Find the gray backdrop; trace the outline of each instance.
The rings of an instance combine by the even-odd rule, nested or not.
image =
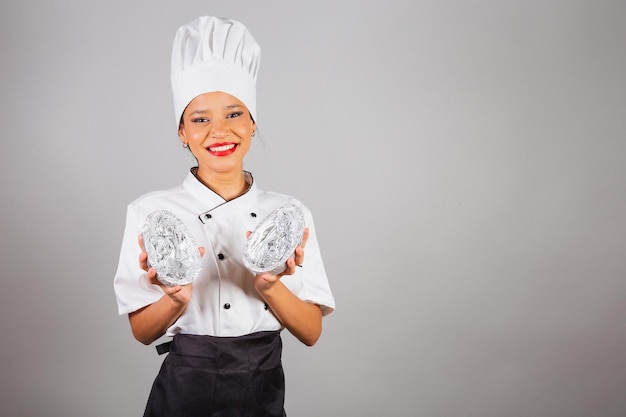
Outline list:
[[[284,361],[287,377],[287,411],[290,416],[568,416],[626,416],[626,195],[624,159],[626,148],[626,4],[623,0],[313,1],[68,1],[3,1],[0,12],[1,112],[1,266],[3,285],[0,295],[2,416],[139,416],[162,358],[132,338],[126,318],[117,316],[112,284],[122,235],[126,204],[142,193],[179,184],[193,162],[176,137],[169,81],[170,48],[177,27],[204,13],[243,20],[264,49],[258,87],[260,133],[246,162],[262,188],[294,194],[312,208],[338,310],[324,321],[324,333],[315,348],[306,348],[286,332]]]

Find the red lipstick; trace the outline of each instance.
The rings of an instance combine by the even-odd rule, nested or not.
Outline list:
[[[238,144],[234,143],[216,143],[206,148],[208,152],[212,155],[217,156],[226,156],[231,154],[235,152],[237,148]]]

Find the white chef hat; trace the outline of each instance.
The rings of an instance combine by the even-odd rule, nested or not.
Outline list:
[[[177,128],[185,108],[197,96],[204,93],[218,91],[227,93],[237,98],[245,104],[255,122],[257,121],[256,106],[256,82],[260,61],[260,47],[245,26],[241,23],[231,19],[208,16],[203,16],[179,28],[174,39],[171,66],[171,79]]]

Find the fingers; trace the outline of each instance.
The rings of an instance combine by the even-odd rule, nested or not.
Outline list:
[[[141,252],[139,256],[139,260],[140,268],[144,270],[144,271],[148,271],[149,266],[148,265],[148,256],[146,251],[145,248],[143,237],[140,233],[138,236],[138,243],[141,249]]]
[[[302,237],[302,243],[298,246],[297,246],[295,251],[294,252],[294,264],[297,266],[302,266],[302,262],[304,262],[304,247],[309,239],[309,229],[308,227],[304,230],[304,234]]]
[[[296,258],[289,258],[286,263],[287,264],[287,268],[285,272],[286,275],[291,275],[295,273],[296,269],[296,265],[298,265],[297,260]]]
[[[144,251],[145,253],[145,249],[144,242],[142,234],[139,234],[138,237],[138,242],[140,247],[143,253]]]
[[[294,256],[289,258],[286,262],[286,269],[279,276],[289,275],[293,275],[296,271],[296,267],[302,267],[302,263],[304,262],[304,246],[305,246],[309,236],[309,228],[305,228],[302,243],[296,247],[294,252]]]
[[[147,255],[145,252],[141,252],[139,256],[139,265],[142,270],[146,271],[148,270],[147,259]]]
[[[304,260],[304,248],[308,240],[310,233],[309,227],[304,229],[303,237],[301,244],[296,247],[294,251],[294,256],[287,259],[285,265],[286,269],[275,277],[280,280],[280,277],[287,275],[293,275],[296,271],[296,267],[301,267]],[[276,279],[269,279],[266,277],[264,277],[264,281],[270,283],[276,281]],[[251,231],[246,231],[246,238],[249,238],[252,233]]]
[[[157,274],[154,269],[150,268],[147,276],[149,282],[160,287],[165,294],[175,299],[180,298],[175,295],[182,292],[183,288],[187,287],[191,288],[191,283],[183,286],[181,285],[170,286],[164,284],[157,279]]]
[[[160,281],[158,281],[157,276],[157,271],[151,268],[146,268],[147,276],[148,280],[153,284],[160,285],[162,285]]]
[[[299,246],[295,249],[293,261],[294,259],[294,265],[296,265],[301,266],[304,261],[304,250],[302,246]]]
[[[294,264],[297,266],[302,266],[302,264],[304,260],[304,248],[309,237],[309,228],[305,228],[302,243],[298,246],[297,246],[294,252]]]
[[[142,235],[140,234],[138,237],[138,243],[141,249],[141,252],[139,256],[139,265],[142,270],[147,271],[148,271],[149,268],[148,263],[148,256],[145,250],[145,248]]]
[[[178,285],[176,286],[169,287],[167,286],[162,286],[163,290],[167,295],[171,296],[181,291],[182,290],[182,286]]]

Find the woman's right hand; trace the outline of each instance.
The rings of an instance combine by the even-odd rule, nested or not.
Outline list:
[[[192,289],[192,284],[171,286],[165,285],[158,280],[156,270],[148,266],[148,257],[141,233],[138,238],[138,242],[141,249],[141,252],[139,256],[139,265],[141,269],[147,272],[147,278],[150,283],[159,286],[163,291],[167,295],[176,303],[182,305],[187,305],[191,299]],[[199,247],[200,256],[202,257],[205,251],[204,247]]]
[[[134,337],[139,341],[147,345],[153,342],[165,334],[167,330],[180,316],[185,310],[191,299],[192,289],[192,284],[173,286],[167,286],[158,281],[156,271],[148,266],[147,254],[145,248],[142,236],[140,234],[138,240],[141,251],[138,259],[140,268],[147,272],[147,278],[149,282],[160,287],[165,294],[157,301],[133,312],[129,313],[129,320]],[[205,251],[202,246],[199,250],[202,257]]]

